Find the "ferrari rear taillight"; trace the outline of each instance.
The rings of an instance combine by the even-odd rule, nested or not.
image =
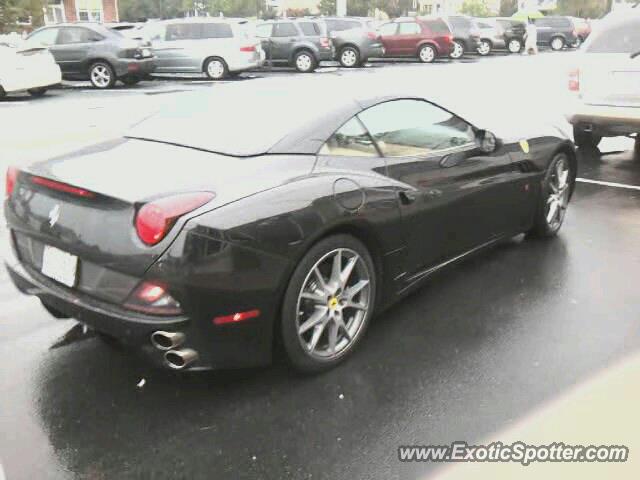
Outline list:
[[[191,193],[176,195],[159,199],[148,203],[144,205],[138,210],[135,221],[135,226],[137,234],[141,241],[147,245],[151,246],[160,242],[166,235],[180,217],[204,205],[214,198],[214,194],[210,192],[196,192]]]
[[[569,91],[575,92],[579,92],[580,88],[580,70],[578,69],[574,69],[569,72],[569,78],[568,85]]]
[[[256,50],[256,46],[254,45],[250,45],[248,46],[244,46],[240,48],[240,51],[243,52],[255,52]]]
[[[5,180],[5,190],[6,198],[9,198],[12,194],[14,190],[19,170],[18,168],[11,166],[7,168]]]
[[[142,281],[131,294],[125,303],[125,307],[134,310],[144,313],[152,314],[171,315],[176,315],[182,313],[180,305],[167,291],[167,287],[164,283],[155,281]]]

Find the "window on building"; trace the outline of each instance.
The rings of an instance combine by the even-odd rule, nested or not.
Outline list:
[[[50,0],[46,6],[45,19],[45,23],[48,24],[61,23],[66,21],[64,12],[64,8],[62,0]]]
[[[76,0],[77,17],[79,21],[102,22],[104,17],[103,11],[102,0]]]
[[[433,14],[432,13],[433,9],[433,5],[429,4],[430,5],[423,5],[422,8],[422,12],[427,15]]]

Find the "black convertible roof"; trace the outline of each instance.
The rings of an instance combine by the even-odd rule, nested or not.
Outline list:
[[[308,82],[299,80],[295,82],[255,81],[212,86],[211,91],[185,94],[172,107],[158,113],[130,130],[126,136],[189,147],[234,156],[253,156],[263,154],[315,154],[334,131],[363,108],[356,95],[340,92],[327,87],[327,82]]]

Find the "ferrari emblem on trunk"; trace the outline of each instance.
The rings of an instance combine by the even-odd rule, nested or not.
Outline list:
[[[50,211],[48,216],[49,220],[49,224],[51,228],[52,227],[56,224],[59,219],[60,213],[60,208],[59,204],[56,204]]]

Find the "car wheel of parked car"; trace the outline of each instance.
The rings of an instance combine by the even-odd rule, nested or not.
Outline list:
[[[539,237],[551,237],[556,235],[562,225],[571,194],[572,188],[575,177],[572,171],[568,156],[564,153],[558,153],[551,162],[548,169],[543,182],[541,200],[532,230],[529,232],[532,236]]]
[[[39,88],[29,89],[28,92],[31,96],[36,97],[42,97],[46,93],[48,89],[46,87],[43,87]]]
[[[598,146],[602,138],[602,137],[591,132],[586,131],[578,127],[573,126],[573,130],[574,142],[578,147],[594,148]]]
[[[105,62],[97,62],[91,65],[89,73],[91,83],[95,88],[102,89],[112,88],[116,81],[116,75],[111,65]]]
[[[565,45],[565,40],[561,37],[554,37],[551,41],[550,45],[553,51],[559,51],[563,49]]]
[[[635,138],[634,147],[634,158],[636,161],[640,161],[640,133],[638,133]]]
[[[360,66],[360,54],[358,50],[354,47],[349,46],[342,49],[340,54],[339,61],[342,67],[351,68]]]
[[[317,372],[331,368],[344,359],[354,348],[363,336],[373,313],[375,303],[376,281],[375,267],[367,248],[355,238],[349,235],[340,234],[323,239],[310,249],[297,266],[290,281],[283,301],[281,331],[283,343],[289,360],[296,369],[307,372]]]
[[[123,82],[122,83],[128,86],[131,86],[136,84],[140,82],[141,78],[137,76],[131,75],[127,75],[119,79]]]
[[[508,43],[508,51],[513,54],[520,53],[522,49],[522,43],[520,40],[516,39],[511,39]]]
[[[424,63],[431,63],[435,61],[436,55],[436,51],[434,47],[430,45],[424,45],[420,48],[418,56],[420,61]]]
[[[218,57],[214,57],[207,60],[204,65],[204,72],[209,79],[215,80],[219,80],[223,79],[227,76],[228,72],[228,68],[224,60]]]
[[[457,59],[461,58],[464,54],[464,45],[459,41],[454,39],[453,44],[453,48],[449,56],[453,59]]]
[[[6,96],[6,92],[2,86],[0,84],[0,99],[4,98]]]
[[[309,73],[314,71],[316,67],[315,57],[309,52],[304,50],[297,53],[294,58],[294,65],[297,71],[301,73]]]
[[[478,48],[478,53],[482,56],[486,56],[490,54],[492,50],[492,45],[490,41],[485,39],[482,39]]]

